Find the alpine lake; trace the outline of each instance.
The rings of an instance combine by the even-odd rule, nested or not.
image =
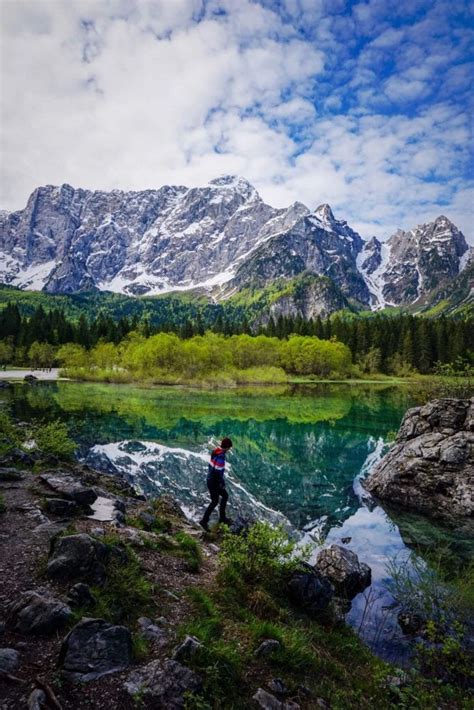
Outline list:
[[[420,404],[427,398],[412,385],[368,384],[317,384],[230,390],[209,390],[172,387],[141,388],[129,385],[95,384],[60,381],[29,385],[21,383],[0,392],[0,407],[6,407],[18,420],[65,421],[78,446],[77,457],[97,469],[123,477],[149,498],[170,492],[189,516],[198,521],[207,503],[206,475],[209,453],[223,436],[231,436],[234,446],[227,463],[228,513],[232,518],[238,514],[284,526],[293,537],[316,546],[336,543],[354,551],[372,570],[372,585],[354,599],[346,619],[379,656],[403,664],[409,661],[410,643],[403,635],[397,621],[398,608],[391,593],[390,562],[402,563],[413,554],[421,555],[444,546],[458,559],[468,559],[474,551],[474,540],[465,538],[459,531],[442,528],[421,517],[379,506],[364,490],[361,480],[389,448],[407,408]]]

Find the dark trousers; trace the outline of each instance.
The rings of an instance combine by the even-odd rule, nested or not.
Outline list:
[[[217,480],[210,478],[207,482],[208,489],[211,497],[211,501],[204,514],[203,521],[207,524],[212,513],[218,504],[220,497],[219,516],[219,521],[223,522],[226,518],[226,506],[228,498],[228,494],[223,481]]]

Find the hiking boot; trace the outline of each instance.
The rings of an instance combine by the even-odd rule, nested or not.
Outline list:
[[[203,519],[199,521],[199,525],[207,532],[209,532],[209,530],[208,523]]]
[[[219,519],[219,521],[220,524],[231,525],[233,521],[229,518],[227,517],[226,517]]]

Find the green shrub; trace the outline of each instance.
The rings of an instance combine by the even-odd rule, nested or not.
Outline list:
[[[61,458],[71,458],[76,448],[76,444],[69,436],[66,424],[58,420],[39,426],[34,432],[34,437],[38,447],[41,451],[48,454],[52,454]]]
[[[6,412],[0,412],[0,452],[5,452],[14,447],[21,445],[24,437],[23,437],[21,429],[17,426]]]
[[[295,543],[289,539],[283,527],[274,528],[267,523],[257,522],[250,529],[246,535],[235,535],[228,531],[225,533],[221,549],[220,558],[223,568],[224,576],[231,580],[239,577],[244,583],[255,585],[271,586],[277,584],[282,577],[296,567],[309,551],[305,549],[295,556]]]

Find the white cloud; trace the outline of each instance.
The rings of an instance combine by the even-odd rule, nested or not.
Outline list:
[[[379,106],[389,102],[381,90],[370,55],[393,43],[398,35],[375,16],[372,5],[360,4],[348,21],[377,36],[360,63],[352,59],[324,74],[338,46],[324,12],[325,4],[301,0],[286,0],[286,13],[302,22],[314,21],[318,42],[304,39],[272,9],[247,0],[213,0],[205,5],[199,0],[163,0],[151,3],[134,0],[12,2],[2,1],[2,63],[5,68],[2,87],[2,208],[22,209],[30,192],[40,184],[65,182],[94,189],[139,189],[157,187],[165,183],[202,184],[219,173],[241,173],[252,181],[266,200],[280,207],[298,199],[313,207],[324,201],[332,203],[338,215],[364,227],[364,235],[388,236],[397,226],[408,228],[443,211],[471,234],[466,188],[454,176],[459,164],[459,146],[469,140],[467,116],[454,110],[448,101],[412,115],[382,115]],[[429,74],[437,69],[436,61],[422,53],[423,60],[388,78],[383,89],[396,107],[429,92]],[[346,84],[318,94],[318,82],[333,80],[336,72],[351,72]],[[342,111],[349,91],[357,92],[358,104],[343,114],[328,117],[324,111]],[[465,67],[451,73],[453,83],[465,79]],[[440,183],[433,181],[433,174],[444,177]]]

